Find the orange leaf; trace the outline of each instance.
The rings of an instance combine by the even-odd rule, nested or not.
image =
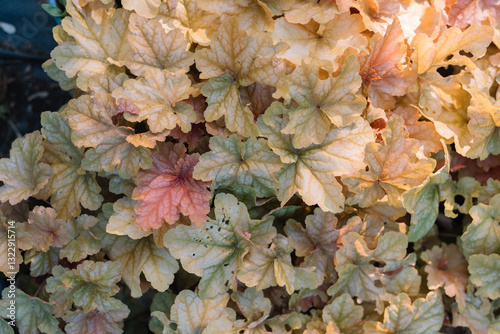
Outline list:
[[[160,146],[159,151],[152,154],[153,166],[150,170],[140,170],[134,180],[137,185],[132,195],[133,199],[138,201],[135,207],[139,227],[145,230],[151,228],[155,229],[161,227],[164,220],[169,224],[174,224],[179,218],[180,213],[190,218],[194,224],[203,224],[210,209],[208,201],[211,197],[210,193],[206,188],[210,184],[196,180],[192,178],[193,170],[199,158],[199,154],[186,155],[186,150],[183,144],[166,143]]]

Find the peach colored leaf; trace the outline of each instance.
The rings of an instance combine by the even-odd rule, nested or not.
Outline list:
[[[259,33],[248,37],[246,32],[240,29],[235,19],[227,19],[221,26],[218,32],[214,34],[209,49],[203,49],[197,52],[195,56],[196,64],[201,73],[200,78],[210,80],[203,85],[201,92],[207,97],[208,106],[205,112],[205,117],[208,122],[215,121],[224,116],[226,126],[230,131],[237,132],[242,135],[248,137],[257,135],[257,129],[254,123],[254,115],[248,106],[242,104],[238,90],[240,86],[248,86],[256,82],[272,86],[276,86],[280,77],[275,56],[283,47],[282,43],[274,47],[270,35]]]
[[[290,121],[282,131],[286,134],[294,134],[293,146],[300,149],[315,144],[321,144],[325,139],[332,124],[339,127],[349,126],[355,119],[361,115],[366,104],[366,99],[357,93],[361,85],[361,78],[359,74],[360,67],[356,57],[352,54],[344,62],[337,77],[330,76],[325,79],[319,79],[319,67],[313,63],[309,64],[302,63],[300,67],[296,68],[293,73],[284,79],[288,81],[290,97],[299,105],[289,111]]]
[[[306,204],[311,205],[318,204],[323,211],[338,212],[342,211],[344,206],[344,196],[340,185],[334,177],[346,174],[352,174],[358,169],[366,167],[363,161],[363,152],[366,144],[374,140],[373,133],[368,123],[360,118],[348,127],[330,129],[324,142],[301,149],[293,148],[293,136],[281,132],[287,124],[287,119],[269,115],[273,113],[279,114],[286,112],[281,103],[274,102],[263,117],[259,118],[258,124],[261,135],[268,138],[268,145],[281,159],[285,166],[275,175],[280,185],[278,191],[278,198],[284,205],[295,193],[299,193]]]
[[[169,224],[174,224],[179,218],[180,213],[190,218],[193,223],[201,225],[205,222],[210,208],[208,202],[211,197],[210,193],[206,188],[209,183],[193,180],[193,170],[199,158],[199,154],[186,155],[186,150],[183,144],[174,144],[169,142],[159,146],[159,151],[152,154],[153,166],[150,170],[141,170],[134,179],[137,185],[131,198],[138,201],[135,207],[137,215],[137,223],[141,229],[146,230],[150,228],[159,228],[165,221]]]
[[[205,181],[213,181],[212,185],[212,189],[222,186],[233,187],[239,185],[251,187],[257,192],[257,196],[262,197],[273,196],[276,191],[278,185],[274,175],[283,165],[279,157],[270,150],[265,139],[261,139],[249,138],[246,142],[241,142],[237,135],[233,135],[228,138],[222,136],[212,137],[210,140],[210,151],[202,155],[199,162],[195,167],[193,175],[197,179]]]
[[[409,138],[417,140],[423,147],[423,151],[426,156],[430,156],[431,153],[437,153],[442,149],[441,136],[437,132],[433,123],[428,121],[419,121],[420,115],[420,110],[414,106],[398,106],[393,112],[403,118],[405,122],[405,127],[409,134]]]
[[[47,252],[49,248],[51,246],[60,248],[67,244],[71,239],[68,233],[68,222],[62,219],[57,219],[55,210],[49,207],[36,206],[29,214],[28,222],[24,226],[25,230],[32,236],[34,250]]]
[[[112,93],[120,105],[121,103],[120,98],[125,101],[130,100],[139,110],[138,114],[134,113],[126,112],[124,114],[125,119],[134,122],[140,122],[146,120],[151,131],[157,133],[174,129],[178,124],[183,132],[190,132],[192,123],[196,121],[196,114],[192,106],[181,100],[189,98],[191,82],[185,74],[173,74],[166,70],[152,69],[145,69],[143,77],[133,80],[129,80],[124,83],[123,87],[117,89]]]
[[[366,153],[365,160],[368,166],[368,170],[361,170],[352,176],[343,177],[342,180],[354,194],[348,199],[348,203],[357,203],[363,208],[374,204],[386,195],[388,196],[388,205],[401,206],[402,193],[424,182],[434,169],[436,160],[428,158],[417,158],[418,146],[417,142],[408,138],[409,134],[404,128],[404,122],[402,118],[394,114],[389,121],[383,135],[385,145],[370,142],[366,147]]]
[[[336,244],[340,234],[336,227],[338,221],[334,214],[323,212],[320,208],[316,208],[313,215],[308,215],[305,220],[305,227],[300,223],[292,219],[288,220],[284,229],[291,247],[294,248],[297,256],[304,257],[304,261],[301,267],[317,267],[326,279],[325,283],[333,283],[336,277],[334,266],[334,257],[339,245]]]
[[[383,36],[379,34],[375,34],[371,39],[371,53],[367,58],[361,70],[361,75],[365,84],[368,86],[368,93],[370,100],[376,108],[393,109],[395,105],[395,101],[394,96],[401,96],[406,94],[409,87],[416,78],[416,73],[411,71],[405,64],[406,60],[407,49],[408,49],[400,22],[396,17]]]
[[[131,47],[128,54],[124,55],[123,62],[130,69],[132,73],[138,76],[142,76],[147,68],[155,68],[164,69],[173,72],[187,72],[189,67],[193,62],[193,55],[188,49],[189,45],[183,33],[178,29],[174,29],[167,32],[163,27],[159,19],[154,19],[148,20],[133,13],[130,17],[129,27],[130,31],[127,37]]]
[[[464,29],[473,24],[482,25],[480,24],[495,26],[500,18],[500,6],[496,0],[459,0],[449,8],[449,25],[455,26]]]
[[[467,262],[456,244],[444,244],[440,247],[436,245],[431,249],[424,251],[421,255],[421,259],[426,263],[425,270],[428,274],[427,285],[431,290],[435,290],[444,285],[445,294],[451,297],[455,297],[460,310],[465,307],[466,289],[469,279],[469,274],[467,270]]]
[[[79,147],[88,147],[81,165],[83,169],[91,171],[104,171],[110,173],[116,170],[119,176],[125,179],[132,178],[141,169],[151,168],[152,162],[149,149],[142,147],[137,147],[129,143],[128,137],[133,135],[133,130],[128,127],[116,126],[112,118],[118,114],[114,101],[111,95],[98,94],[93,97],[87,95],[71,100],[65,110],[69,124],[73,131],[71,135],[73,143]]]
[[[122,334],[123,320],[129,315],[130,311],[124,304],[124,307],[102,312],[98,310],[94,310],[87,313],[81,310],[70,311],[65,314],[63,318],[66,323],[65,330],[67,334],[86,334],[90,333],[97,334]]]
[[[39,131],[34,132],[26,135],[22,138],[18,138],[12,143],[12,147],[10,151],[10,158],[6,158],[0,159],[0,181],[4,182],[0,189],[0,202],[8,202],[14,205],[38,193],[49,181],[53,174],[49,164],[38,162],[42,157],[44,149],[41,143],[42,137]]]
[[[67,219],[80,215],[81,211],[80,205],[90,210],[97,210],[101,205],[103,198],[99,193],[101,189],[97,183],[95,177],[95,173],[84,171],[81,166],[83,158],[83,148],[79,148],[74,145],[71,140],[71,130],[65,118],[56,112],[45,112],[41,114],[42,132],[45,140],[43,144],[45,149],[43,160],[49,164],[54,172],[54,176],[39,195],[46,198],[50,197],[52,206],[60,219]]]

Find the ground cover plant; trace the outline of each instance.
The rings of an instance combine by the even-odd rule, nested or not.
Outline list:
[[[0,333],[13,333],[11,305],[15,302],[15,328],[22,333],[133,333],[180,334],[206,333],[403,334],[455,333],[500,334],[500,102],[499,4],[476,0],[422,1],[346,0],[66,0],[64,8],[44,7],[63,21],[53,32],[58,45],[44,64],[45,71],[74,97],[61,110],[42,113],[41,129],[14,141],[8,158],[0,159],[0,271],[10,280],[0,302]]]

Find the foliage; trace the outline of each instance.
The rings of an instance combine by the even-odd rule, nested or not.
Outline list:
[[[53,31],[57,45],[43,69],[74,97],[58,111],[47,111],[41,115],[41,129],[14,141],[8,158],[0,159],[0,272],[17,272],[17,328],[20,333],[128,333],[149,331],[159,334],[225,333],[376,334],[459,333],[457,327],[468,327],[473,334],[500,334],[500,4],[476,0],[438,1],[322,0],[66,0],[64,9],[43,5],[49,13],[63,20]],[[0,303],[0,332],[12,333],[9,323],[10,290],[4,289]],[[11,229],[16,229],[16,249],[12,250]]]

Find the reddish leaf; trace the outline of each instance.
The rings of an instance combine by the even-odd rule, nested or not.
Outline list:
[[[199,154],[186,155],[186,150],[183,144],[166,143],[160,146],[159,151],[152,154],[153,166],[150,170],[141,170],[134,179],[137,185],[131,197],[138,202],[135,207],[139,227],[145,230],[151,228],[160,228],[164,220],[169,224],[174,224],[179,218],[180,213],[190,218],[194,224],[203,224],[210,209],[208,201],[211,197],[210,193],[206,188],[210,184],[196,180],[192,178],[193,169],[199,158]]]

